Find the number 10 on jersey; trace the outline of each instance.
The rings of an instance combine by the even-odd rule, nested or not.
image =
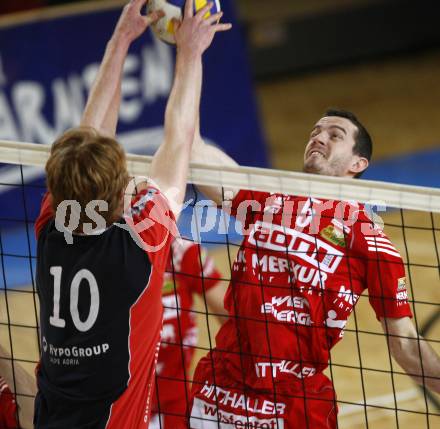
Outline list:
[[[75,275],[72,280],[70,287],[70,311],[73,323],[79,331],[84,332],[90,330],[96,321],[99,312],[100,298],[97,282],[93,274],[88,269],[80,269]],[[55,327],[64,328],[66,324],[65,320],[60,315],[61,284],[62,270],[62,266],[51,266],[50,273],[54,278],[53,310],[53,314],[49,319],[50,324]],[[80,285],[83,280],[87,282],[90,294],[90,307],[88,315],[85,321],[82,321],[79,316],[78,304],[79,296],[79,289]]]

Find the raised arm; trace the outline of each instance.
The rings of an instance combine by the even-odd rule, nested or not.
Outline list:
[[[193,143],[199,109],[202,79],[202,54],[210,45],[216,32],[230,29],[231,24],[218,24],[221,14],[215,14],[206,20],[202,18],[212,6],[211,2],[194,16],[193,11],[193,0],[187,0],[184,17],[182,23],[176,23],[176,33],[177,53],[175,79],[166,110],[165,119],[165,135],[163,143],[153,158],[150,173],[151,178],[167,196],[174,212],[177,216],[184,197],[192,143]]]
[[[142,15],[141,11],[147,0],[132,0],[125,6],[112,36],[107,45],[106,50],[97,75],[89,95],[85,110],[81,122],[81,126],[89,126],[94,128],[103,134],[114,137],[115,136],[121,97],[121,82],[124,63],[131,43],[141,35],[151,24],[155,22],[163,16],[163,11],[154,12],[146,16]]]
[[[382,327],[387,337],[390,351],[393,357],[402,368],[418,383],[426,387],[435,392],[440,393],[440,358],[427,341],[420,337],[409,317],[402,318],[381,318]]]

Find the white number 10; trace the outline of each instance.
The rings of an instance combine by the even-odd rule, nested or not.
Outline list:
[[[79,331],[84,332],[89,331],[96,321],[99,311],[100,300],[97,282],[93,274],[88,269],[82,269],[77,272],[72,281],[70,288],[70,311],[73,322],[75,326]],[[49,321],[52,326],[63,328],[65,327],[65,320],[60,317],[60,303],[62,267],[58,266],[54,266],[49,269],[54,278],[54,292],[53,299],[54,303],[53,310],[53,316],[50,317]],[[89,314],[87,318],[84,322],[80,320],[78,308],[79,287],[82,280],[86,280],[88,284],[91,298]]]

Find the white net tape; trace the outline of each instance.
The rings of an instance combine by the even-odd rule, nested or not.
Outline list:
[[[361,202],[380,202],[387,207],[433,212],[440,213],[440,189],[405,185],[374,181],[357,180],[300,173],[277,170],[248,167],[224,167],[220,170],[217,166],[203,166],[192,163],[188,181],[193,184],[231,188],[255,190],[338,200],[342,197],[346,200],[355,200]],[[0,162],[4,163],[43,167],[47,161],[50,151],[50,145],[4,141],[0,140]],[[148,174],[151,157],[136,155],[127,155],[129,173],[136,176],[144,176]]]

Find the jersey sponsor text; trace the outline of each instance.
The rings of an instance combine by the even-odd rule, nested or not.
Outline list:
[[[246,395],[235,392],[212,385],[205,384],[199,393],[209,399],[216,400],[219,405],[225,405],[233,408],[255,413],[259,413],[267,415],[283,415],[285,412],[286,404],[279,402],[275,403],[268,400],[263,400],[256,398],[251,398]]]
[[[257,377],[261,378],[268,377],[272,377],[277,378],[278,375],[283,373],[293,375],[298,378],[301,379],[312,376],[316,373],[316,369],[312,367],[303,366],[301,367],[300,363],[296,363],[288,360],[283,360],[279,362],[259,362],[255,364],[255,369]]]
[[[288,296],[276,297],[272,297],[271,302],[265,302],[261,307],[261,313],[266,314],[270,314],[278,321],[294,323],[302,325],[309,326],[313,323],[311,320],[309,312],[306,310],[310,308],[309,302],[303,297],[287,295]],[[279,307],[287,307],[287,309],[279,309]],[[304,310],[304,311],[296,311],[298,310]]]
[[[190,427],[193,429],[249,429],[284,429],[284,419],[279,417],[267,419],[262,419],[255,416],[247,415],[238,415],[221,410],[218,410],[216,406],[205,402],[195,397],[190,423]]]
[[[273,224],[257,221],[249,236],[248,242],[257,247],[280,252],[284,252],[296,257],[327,273],[334,273],[342,260],[343,253],[322,240],[291,228],[284,227],[280,225]]]

